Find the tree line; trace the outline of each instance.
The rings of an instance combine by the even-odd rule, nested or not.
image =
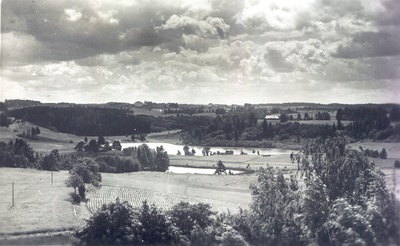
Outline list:
[[[92,159],[99,167],[100,172],[123,173],[121,172],[152,171],[158,171],[165,172],[168,168],[170,164],[169,157],[167,153],[161,145],[154,150],[150,148],[145,144],[136,147],[126,148],[120,153],[116,152],[112,155],[99,155],[91,158],[91,152],[78,152],[71,154],[60,154],[57,149],[52,150],[49,154],[45,155],[35,152],[25,140],[21,139],[17,139],[8,143],[0,142],[0,167],[31,168],[42,170],[54,171],[63,170],[69,170],[73,169],[75,164],[86,158]]]
[[[384,140],[392,136],[398,139],[400,132],[400,128],[398,124],[394,125],[390,125],[392,121],[398,121],[399,119],[397,111],[398,107],[393,106],[389,113],[385,108],[381,107],[355,107],[351,108],[347,107],[338,109],[336,115],[337,125],[338,129],[345,131],[345,134],[357,140],[369,138],[375,140]],[[344,128],[341,123],[342,120],[347,120],[353,121]]]
[[[88,108],[79,106],[63,108],[43,106],[41,107],[32,107],[12,110],[8,112],[8,115],[14,117],[57,131],[79,135],[124,135],[138,133],[149,133],[151,130],[151,122],[148,116],[134,116],[128,111],[121,109],[115,109],[88,107]]]
[[[304,124],[300,122],[287,122],[291,118],[282,112],[280,121],[267,121],[259,122],[259,109],[239,107],[223,114],[218,114],[214,117],[208,116],[193,116],[183,115],[167,117],[135,116],[128,111],[120,109],[95,108],[75,107],[66,108],[38,107],[25,108],[9,111],[9,115],[40,125],[46,126],[54,130],[81,135],[130,135],[134,136],[151,132],[156,132],[175,129],[183,129],[182,138],[186,144],[195,145],[222,146],[255,145],[255,141],[264,141],[260,146],[272,145],[268,142],[290,139],[300,142],[301,138],[309,139],[318,137],[325,138],[334,135],[337,130],[341,131],[346,135],[356,140],[369,138],[375,140],[400,139],[400,124],[390,124],[398,119],[398,110],[396,106],[389,111],[382,107],[354,107],[338,108],[336,115],[337,123],[329,125],[318,124],[314,125]],[[317,112],[315,117],[322,120],[330,118],[329,112]],[[344,120],[352,122],[344,126]]]

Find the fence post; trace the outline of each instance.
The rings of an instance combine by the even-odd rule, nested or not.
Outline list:
[[[12,207],[14,207],[14,182],[12,182]]]

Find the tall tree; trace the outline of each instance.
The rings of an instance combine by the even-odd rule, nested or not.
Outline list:
[[[50,154],[45,156],[44,157],[41,164],[43,170],[55,171],[60,169],[61,158],[57,149],[53,149]]]
[[[156,153],[155,160],[156,170],[159,171],[166,172],[164,171],[168,170],[170,163],[169,157],[167,153],[162,146],[156,148]]]
[[[75,174],[70,175],[66,182],[66,185],[69,187],[73,187],[74,189],[74,194],[76,194],[76,189],[84,184],[83,181],[82,177],[74,173]]]
[[[77,163],[73,166],[73,168],[71,172],[73,174],[79,175],[82,179],[85,184],[91,184],[95,186],[99,186],[101,181],[101,175],[99,172],[99,165],[93,160],[89,158],[82,158],[84,159],[79,159]]]
[[[149,148],[148,145],[144,144],[143,144],[139,146],[137,150],[137,156],[138,160],[142,167],[146,170],[156,170],[155,157],[156,154],[154,150]]]

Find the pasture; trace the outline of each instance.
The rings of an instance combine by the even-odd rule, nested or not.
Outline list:
[[[267,165],[271,165],[275,167],[290,169],[297,169],[297,164],[292,164],[290,161],[290,154],[282,154],[280,155],[265,157],[261,155],[225,155],[203,156],[170,156],[170,165],[179,166],[201,167],[208,168],[212,168],[216,167],[216,163],[221,160],[227,169],[245,169],[250,164],[250,168],[255,170],[261,167],[266,167]]]
[[[67,171],[53,172],[53,186],[51,183],[51,171],[42,171],[30,169],[10,168],[0,168],[0,234],[20,233],[29,232],[42,232],[58,230],[64,230],[82,226],[85,218],[88,218],[90,214],[85,205],[74,205],[71,203],[70,194],[74,189],[65,186],[65,181],[69,175]],[[14,182],[14,206],[12,206],[12,182]]]
[[[126,200],[136,207],[141,206],[143,200],[147,200],[150,204],[154,203],[161,208],[167,209],[182,200],[194,203],[201,202],[210,203],[216,211],[227,211],[234,212],[238,211],[238,207],[246,208],[251,200],[249,185],[257,180],[255,175],[222,176],[144,172],[117,174],[103,173],[102,189],[90,187],[87,194],[88,204],[73,205],[70,198],[73,188],[65,186],[65,181],[69,175],[67,171],[53,172],[54,185],[51,185],[51,172],[28,169],[12,168],[0,168],[0,229],[0,238],[6,238],[13,234],[36,233],[45,233],[69,230],[82,226],[85,219],[89,218],[91,214],[103,204],[113,201],[118,197],[122,200]],[[15,194],[14,204],[12,208],[12,182],[15,183]]]
[[[34,150],[40,153],[44,153],[48,154],[52,149],[58,149],[61,153],[65,153],[74,152],[74,148],[78,142],[83,140],[83,137],[77,136],[76,135],[57,132],[51,130],[43,127],[39,127],[41,132],[37,137],[37,140],[26,139]],[[0,141],[6,142],[13,141],[17,138],[19,138],[18,135],[31,130],[33,127],[37,127],[37,125],[27,122],[15,122],[7,127],[0,127]]]

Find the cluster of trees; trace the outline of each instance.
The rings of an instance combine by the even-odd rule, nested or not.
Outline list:
[[[397,106],[393,106],[389,113],[385,108],[379,107],[370,107],[340,108],[337,111],[336,117],[339,130],[344,130],[345,134],[353,138],[358,139],[362,139],[369,138],[375,140],[384,140],[391,137],[398,139],[400,132],[400,125],[391,125],[392,121],[399,121],[398,110],[399,110]],[[342,126],[341,121],[343,120],[351,120],[352,122],[345,127]]]
[[[315,115],[314,119],[317,120],[330,120],[331,118],[330,114],[327,112],[317,112]]]
[[[16,138],[15,143],[11,140],[8,144],[4,142],[0,142],[0,167],[8,167],[31,168],[50,171],[67,170],[74,169],[76,164],[79,164],[86,155],[85,153],[67,154],[61,155],[57,149],[52,150],[49,154],[45,155],[35,152],[25,140]],[[162,146],[156,148],[156,150],[150,148],[145,144],[144,144],[136,148],[135,147],[124,149],[123,153],[124,157],[117,154],[105,156],[99,156],[92,160],[99,167],[99,171],[104,172],[118,173],[127,172],[134,172],[143,170],[160,171],[164,172],[164,171],[168,170],[170,164],[169,157],[167,153]],[[78,155],[82,157],[77,157]]]
[[[376,158],[386,159],[388,155],[386,150],[384,147],[380,152],[377,150],[371,150],[367,148],[363,149],[360,145],[360,150],[367,156],[369,157]]]
[[[108,141],[107,142],[103,136],[99,136],[97,142],[96,139],[91,139],[90,142],[86,136],[83,141],[81,141],[73,148],[77,151],[81,151],[94,152],[103,151],[103,152],[112,150],[113,149],[117,150],[121,150],[122,148],[120,141],[117,140],[113,141],[112,146]]]
[[[15,142],[11,141],[8,144],[4,142],[0,142],[0,167],[11,167],[32,168],[41,168],[36,161],[35,152],[24,139],[16,139]]]
[[[168,170],[170,164],[169,157],[167,153],[162,146],[151,149],[147,144],[143,144],[137,147],[131,147],[123,149],[123,157],[115,153],[114,155],[99,156],[95,159],[99,166],[101,172],[119,173],[128,172],[135,172],[143,170],[158,171],[164,172],[164,171]],[[81,148],[90,152],[103,150],[102,151],[113,149],[121,150],[121,146],[119,141],[114,141],[112,146],[107,145],[107,141],[103,146],[98,144],[100,142],[93,139]],[[78,143],[79,147],[83,144]]]
[[[23,131],[23,133],[18,135],[18,137],[30,139],[34,140],[38,138],[37,137],[41,132],[41,131],[39,127],[32,127],[32,129],[31,130],[27,130],[27,132]]]
[[[0,113],[0,126],[4,126],[7,127],[9,126],[9,122],[8,117],[6,113]]]
[[[169,108],[164,109],[163,112],[165,114],[174,114],[172,113],[180,114],[184,114],[191,115],[199,113],[206,113],[213,112],[215,111],[211,109],[209,110],[205,109],[205,107],[204,106],[196,107],[179,107],[179,105],[177,103],[175,106],[171,104],[170,103]],[[172,105],[172,109],[171,107]]]
[[[100,186],[101,178],[100,170],[99,166],[96,162],[89,158],[84,158],[78,160],[70,171],[70,175],[66,182],[66,186],[74,188],[74,193],[73,200],[80,203],[81,199],[85,199],[85,193],[86,189],[85,185],[90,184],[96,186]],[[79,192],[79,196],[76,192],[77,188]]]
[[[129,111],[121,109],[86,107],[78,106],[62,108],[60,107],[53,107],[43,106],[41,107],[33,107],[17,109],[8,111],[9,116],[11,116],[42,126],[62,132],[80,135],[105,135],[124,135],[136,133],[148,133],[151,129],[151,121],[150,117],[144,116],[134,116]]]
[[[192,205],[180,203],[168,211],[162,211],[154,206],[150,206],[145,202],[141,209],[133,209],[129,204],[117,202],[104,206],[100,211],[93,215],[84,229],[77,234],[81,241],[89,245],[100,244],[127,244],[132,243],[194,245],[253,245],[400,245],[399,203],[388,189],[382,172],[361,152],[345,147],[346,143],[344,137],[340,136],[317,141],[304,147],[301,153],[302,157],[300,169],[296,175],[285,177],[281,170],[272,168],[261,168],[258,173],[258,183],[251,186],[252,200],[250,207],[241,211],[237,214],[217,214],[207,205],[202,204]]]
[[[111,173],[137,172],[141,170],[139,162],[135,159],[131,157],[121,157],[117,155],[113,155],[115,156],[100,156],[95,159],[95,161],[99,164],[99,168],[100,172]]]
[[[44,155],[34,151],[27,142],[23,139],[16,139],[15,142],[11,140],[8,144],[4,142],[0,142],[0,167],[30,168],[42,170],[54,171],[61,170],[67,170],[71,169],[76,162],[78,158],[74,155],[61,155],[57,149],[52,150],[48,155]]]
[[[255,124],[251,126],[247,125],[245,119],[239,120],[228,120],[227,117],[218,117],[214,119],[207,121],[203,119],[194,124],[189,128],[184,129],[182,139],[187,144],[209,146],[239,146],[237,145],[256,147],[273,147],[271,141],[282,140],[293,138],[299,142],[301,138],[315,138],[319,137],[324,138],[334,136],[337,130],[336,124],[328,125],[329,124],[321,125],[301,124],[298,122],[276,123],[274,124],[270,121],[265,120],[260,124]],[[270,141],[269,144],[262,141]],[[192,120],[195,121],[198,117]]]
[[[156,150],[149,148],[147,144],[142,144],[141,146],[135,147],[126,148],[123,150],[124,156],[130,156],[137,160],[139,164],[139,170],[159,171],[164,172],[169,169],[170,162],[168,154],[162,146],[156,147]]]

